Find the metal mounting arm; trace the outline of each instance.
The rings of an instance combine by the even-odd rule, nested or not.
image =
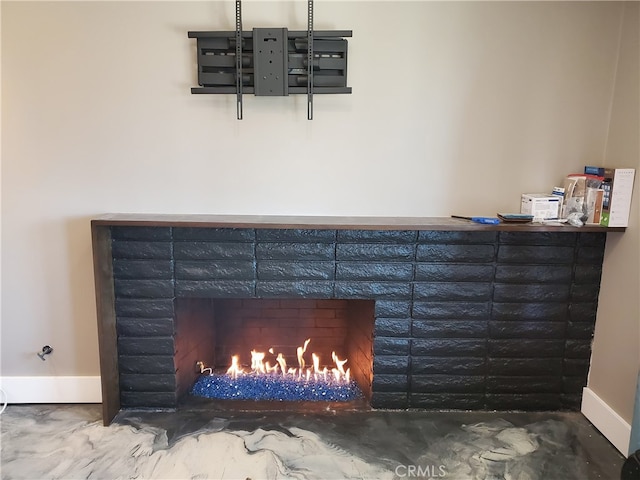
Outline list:
[[[314,68],[313,29],[313,0],[308,0],[308,15],[307,38],[308,47],[307,56],[307,116],[308,120],[313,120],[313,72]]]
[[[243,117],[243,96],[242,61],[242,25],[241,4],[241,0],[236,0],[235,4],[236,12],[235,48],[236,66],[236,72],[237,118],[240,121]]]

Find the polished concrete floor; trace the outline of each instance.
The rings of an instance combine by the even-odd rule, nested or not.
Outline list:
[[[624,457],[579,413],[445,412],[387,411],[317,411],[313,413],[275,412],[224,412],[199,409],[175,412],[122,412],[110,427],[102,427],[100,405],[10,405],[1,416],[1,479],[252,479],[401,479],[420,478],[456,480],[552,480],[619,479]]]

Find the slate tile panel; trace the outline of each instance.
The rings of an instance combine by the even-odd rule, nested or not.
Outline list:
[[[411,318],[399,318],[377,317],[374,324],[374,335],[384,337],[407,337],[411,336],[412,322]]]
[[[380,262],[401,262],[399,261],[412,262],[415,258],[415,245],[407,244],[395,244],[375,243],[359,244],[361,243],[347,244],[336,244],[335,257],[337,261],[357,261]]]
[[[306,243],[325,243],[332,244],[336,242],[337,230],[295,229],[256,229],[256,238],[258,242],[277,242]]]
[[[466,394],[473,393],[484,393],[485,389],[485,376],[462,375],[457,374],[455,375],[412,375],[411,380],[411,393],[462,393]]]
[[[418,243],[425,244],[427,243],[445,245],[460,244],[495,244],[498,237],[498,232],[487,231],[483,232],[477,231],[434,231],[424,230],[418,232]]]
[[[492,264],[459,264],[437,263],[415,263],[415,281],[438,282],[492,282],[495,268]]]
[[[170,260],[172,257],[172,242],[155,242],[139,241],[117,240],[112,240],[112,255],[114,259],[161,259]]]
[[[360,244],[375,243],[389,243],[398,244],[407,243],[414,244],[418,237],[418,232],[414,231],[392,230],[337,230],[337,241],[340,243],[356,243]]]
[[[574,247],[556,246],[522,245],[500,245],[497,255],[497,259],[499,263],[514,264],[538,264],[543,265],[572,264],[574,260]]]
[[[411,328],[411,333],[413,338],[487,338],[488,330],[488,321],[458,320],[428,320],[414,319]]]
[[[411,393],[409,396],[409,408],[415,408],[431,410],[451,409],[452,410],[486,410],[485,396],[481,393],[472,394],[464,393]]]
[[[115,227],[111,227],[111,238],[114,240],[123,240],[142,241],[155,242],[164,241],[168,242],[172,240],[172,227],[142,227],[138,226],[134,227]]]
[[[505,265],[501,264],[496,266],[496,272],[495,281],[501,283],[536,284],[540,283],[559,284],[566,284],[571,282],[572,278],[572,269],[570,265]]]
[[[468,302],[483,301],[487,301],[491,299],[493,289],[493,285],[488,282],[434,282],[428,283],[416,282],[414,284],[413,299],[418,300],[443,301],[455,302],[460,301]]]
[[[295,281],[258,281],[256,284],[255,295],[259,298],[308,298],[327,299],[334,298],[334,289],[333,282],[323,281],[301,280]]]
[[[305,261],[261,260],[257,265],[257,278],[260,280],[280,280],[284,281],[291,280],[334,280],[336,267],[334,262],[330,261]]]
[[[112,227],[112,237],[122,406],[176,407],[173,357],[174,297],[306,299],[375,299],[373,378],[372,404],[373,408],[409,408],[539,409],[578,408],[581,389],[586,382],[606,234],[469,231],[462,232],[287,229],[168,228]]]
[[[170,259],[162,260],[118,259],[114,259],[113,264],[113,270],[114,278],[119,279],[164,279],[169,280],[173,279],[173,263]]]
[[[386,263],[364,262],[338,262],[335,267],[335,272],[336,280],[347,281],[398,281],[409,282],[413,279],[414,271],[414,266],[410,263]]]
[[[256,279],[256,268],[253,259],[248,260],[179,260],[175,262],[175,278],[179,280],[240,280],[251,281]]]
[[[496,247],[493,245],[477,245],[455,244],[450,245],[432,244],[421,244],[417,246],[416,255],[416,261],[421,262],[446,263],[489,263],[495,261],[495,253]]]
[[[151,279],[147,280],[140,279],[136,280],[120,279],[116,278],[114,282],[115,286],[115,293],[118,298],[147,298],[151,299],[174,298],[174,285],[172,279],[160,280]]]
[[[485,375],[487,372],[487,361],[486,357],[467,357],[461,356],[453,357],[431,356],[425,356],[411,355],[410,371],[412,375],[421,374],[445,374],[452,375],[456,374],[465,375]]]
[[[484,320],[488,319],[491,311],[491,306],[490,302],[464,302],[460,301],[448,302],[437,302],[415,301],[413,304],[412,317],[420,319],[454,319],[461,320],[465,319],[472,320]]]
[[[221,242],[219,243],[240,242],[246,242],[250,243],[255,241],[256,237],[256,233],[254,229],[233,228],[210,228],[188,227],[173,227],[173,239],[177,242],[188,241]]]
[[[255,246],[251,243],[235,243],[229,242],[225,243],[207,242],[176,242],[173,247],[174,259],[176,260],[253,260],[255,257]]]

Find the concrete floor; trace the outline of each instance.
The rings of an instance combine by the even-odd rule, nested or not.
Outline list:
[[[524,480],[619,479],[624,457],[579,413],[443,412],[393,411],[329,411],[311,413],[281,412],[225,412],[200,409],[174,412],[122,411],[110,427],[102,427],[101,405],[16,405],[8,407],[1,417],[1,478],[6,479],[172,478],[251,479],[388,479],[421,478],[456,480]]]

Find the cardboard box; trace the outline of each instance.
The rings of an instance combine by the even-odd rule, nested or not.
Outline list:
[[[534,217],[534,221],[545,220],[554,220],[559,218],[561,202],[561,198],[557,195],[541,194],[522,194],[521,205],[521,213],[535,216]]]
[[[604,179],[602,186],[604,193],[602,212],[600,224],[604,226],[615,227],[627,227],[631,208],[631,204],[635,174],[635,169],[631,168],[605,168],[603,173]]]
[[[602,217],[602,212],[604,196],[604,190],[601,188],[587,188],[587,192],[585,198],[585,204],[587,216],[586,224],[600,224]]]

